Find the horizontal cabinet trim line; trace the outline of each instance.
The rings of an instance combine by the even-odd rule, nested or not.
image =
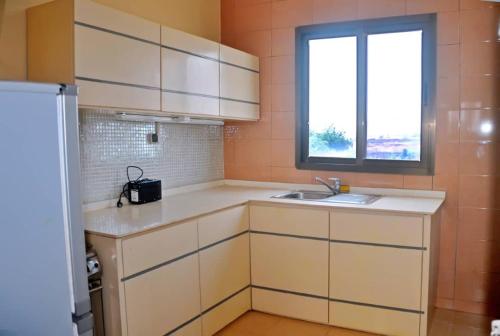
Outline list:
[[[224,97],[220,97],[221,100],[224,100],[237,102],[251,104],[256,105],[260,105],[260,102],[256,102],[243,100],[232,98]]]
[[[210,244],[206,246],[185,254],[159,264],[148,268],[136,273],[132,274],[121,279],[122,282],[126,281],[144,274],[155,270],[167,265],[185,258],[220,244],[236,238],[245,234],[249,233],[249,230],[246,230],[237,234],[223,239]]]
[[[198,54],[188,51],[159,43],[137,37],[105,28],[89,24],[79,21],[74,21],[74,24],[91,29],[97,30],[108,33],[131,39],[161,47],[193,56],[217,62],[223,64],[231,66],[245,70],[256,73],[261,73],[259,71],[229,62],[223,61],[218,60],[218,59],[203,55]]]
[[[288,290],[273,288],[263,286],[255,285],[252,284],[251,287],[257,289],[265,290],[282,293],[312,298],[324,300],[330,300],[328,299],[330,298],[317,295],[292,291]]]
[[[264,235],[269,235],[286,237],[293,238],[304,239],[315,240],[324,241],[328,242],[330,240],[327,238],[305,236],[290,234],[281,233],[271,232],[264,231],[250,230],[250,233]]]
[[[116,35],[123,37],[132,39],[141,42],[151,44],[157,46],[161,46],[161,44],[159,43],[144,39],[127,34],[104,28],[85,23],[80,21],[74,21],[75,25],[77,25],[88,28]]]
[[[260,73],[261,72],[250,68],[249,68],[235,64],[225,61],[218,61],[222,64],[223,64],[231,66],[245,70],[256,73]]]
[[[402,308],[393,307],[380,305],[365,303],[353,301],[339,299],[329,298],[329,301],[347,304],[362,306],[370,307],[374,308],[390,310],[417,314],[424,314],[424,312],[419,310],[415,310]]]
[[[260,103],[258,102],[249,101],[231,98],[227,98],[218,96],[210,95],[206,94],[189,92],[185,91],[166,89],[161,89],[162,92],[178,94],[187,95],[198,96],[208,98],[219,99],[237,102],[251,104],[256,105],[260,105]]]
[[[87,81],[106,84],[116,85],[132,87],[151,90],[157,91],[161,91],[161,88],[157,87],[147,86],[143,85],[135,84],[120,82],[106,80],[90,78],[86,77],[76,76],[75,78],[78,80]]]
[[[202,312],[202,315],[207,313],[221,305],[227,301],[241,293],[247,289],[251,287],[250,283],[249,285],[246,286],[242,288],[236,292],[223,299],[219,302],[208,308]]]
[[[347,244],[363,245],[379,247],[383,247],[401,249],[406,249],[415,250],[426,251],[427,249],[426,247],[422,247],[410,246],[402,245],[384,244],[380,243],[360,242],[356,241],[338,240],[330,240],[330,243]]]
[[[210,244],[201,248],[199,248],[199,251],[203,251],[217,245],[225,242],[236,238],[243,235],[247,234],[249,231],[250,230],[246,230],[232,236],[228,237],[216,242]]]
[[[349,304],[377,308],[405,312],[409,313],[424,314],[423,311],[401,308],[378,305],[359,302],[330,298],[311,294],[292,291],[267,287],[255,285],[252,284],[252,288],[277,292],[281,293],[294,295],[312,298],[325,300],[329,301]]]
[[[198,315],[187,321],[178,326],[164,335],[164,336],[168,336],[173,334],[184,327],[188,325],[196,320],[201,317],[201,314],[198,314]]]

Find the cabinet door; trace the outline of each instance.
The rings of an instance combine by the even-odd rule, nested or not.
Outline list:
[[[249,220],[248,207],[244,205],[225,210],[209,215],[201,217],[198,222],[199,240],[200,249],[208,245],[216,243],[222,240],[239,234],[249,229]]]
[[[314,295],[328,297],[328,241],[323,241],[311,239],[294,238],[281,236],[251,233],[251,255],[252,285],[275,289],[291,291],[296,293]]]
[[[221,115],[230,118],[255,120],[259,118],[260,100],[259,83],[260,79],[259,72],[259,61],[257,57],[226,46],[221,46],[220,53],[220,58],[221,62],[220,69],[220,77]]]
[[[124,108],[152,110],[160,110],[160,46],[111,33],[75,24],[75,76],[80,86],[79,105],[89,106],[118,107]]]
[[[200,266],[201,298],[202,310],[206,310],[219,303],[246,287],[250,284],[249,233],[245,234],[200,251]]]
[[[195,254],[128,280],[124,284],[128,335],[163,335],[173,331],[201,314],[200,301],[199,270],[198,254]]]
[[[219,63],[215,60],[209,59],[183,52],[166,48],[162,48],[162,89],[163,91],[162,110],[168,112],[199,115],[219,115]]]
[[[418,250],[342,243],[331,243],[330,268],[330,298],[353,302],[420,311],[422,258],[422,251]]]

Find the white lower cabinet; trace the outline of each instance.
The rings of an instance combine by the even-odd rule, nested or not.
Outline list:
[[[128,335],[165,335],[200,314],[201,310],[200,301],[199,270],[198,254],[193,255],[125,281],[125,299]]]

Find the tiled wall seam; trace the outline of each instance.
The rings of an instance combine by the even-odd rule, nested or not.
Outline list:
[[[122,186],[127,181],[126,170],[127,165],[138,165],[144,170],[144,177],[161,179],[163,188],[170,188],[222,179],[224,175],[223,150],[223,130],[221,126],[191,125],[159,124],[159,143],[149,143],[148,134],[154,133],[155,126],[154,122],[141,122],[120,120],[114,114],[82,109],[79,113],[80,121],[80,147],[83,203],[90,203],[117,198]]]

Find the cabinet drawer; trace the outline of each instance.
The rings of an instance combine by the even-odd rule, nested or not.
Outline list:
[[[214,98],[194,95],[168,92],[162,92],[162,111],[179,114],[198,115],[202,116],[206,115],[215,116],[219,116],[219,98]]]
[[[328,297],[328,242],[315,240],[294,238],[251,233],[251,258],[252,284],[259,286],[285,290],[306,294],[316,295]]]
[[[252,309],[259,311],[309,321],[327,324],[328,322],[328,300],[283,293],[256,288],[252,288]]]
[[[336,299],[420,311],[421,284],[422,251],[418,250],[350,244],[338,243],[330,243],[330,297]]]
[[[200,251],[200,276],[201,298],[202,310],[205,310],[227,298],[250,284],[249,233],[240,236]]]
[[[220,99],[220,116],[230,118],[239,119],[254,120],[258,120],[260,115],[260,105],[228,100],[224,99]]]
[[[118,85],[81,80],[76,80],[75,83],[79,88],[78,101],[79,106],[102,107],[130,109],[159,111],[160,107],[161,93],[159,89],[157,90]]]
[[[122,243],[124,274],[125,277],[143,270],[152,267],[197,250],[197,225],[196,220],[179,224],[128,239],[124,239]]]
[[[255,72],[230,65],[224,64],[220,64],[220,94],[222,98],[227,98],[240,100],[248,102],[259,103],[260,100],[259,95],[259,74]]]
[[[256,206],[250,206],[250,224],[251,230],[288,234],[303,236],[323,238],[328,238],[328,234],[329,226],[328,221],[329,215],[327,211],[299,208]]]
[[[330,324],[336,326],[351,329],[355,329],[383,335],[402,336],[419,336],[420,315],[418,314],[404,312],[349,304],[336,302],[330,302]]]
[[[205,313],[202,318],[203,322],[203,336],[209,336],[213,335],[220,330],[243,314],[251,309],[251,305],[250,288],[248,288],[211,310]]]
[[[170,49],[162,48],[162,89],[189,93],[209,95],[215,97],[219,97],[219,65],[217,61],[196,56]]]
[[[248,210],[248,206],[240,206],[225,210],[206,216],[199,218],[198,224],[199,226],[199,243],[201,248],[229,237],[236,235],[249,229]]]
[[[339,211],[332,211],[330,218],[330,239],[341,240],[396,245],[422,247],[423,241],[423,218],[419,216],[409,216],[378,213],[358,213]]]
[[[160,47],[155,45],[139,41],[126,37],[121,36],[82,26],[75,25],[75,76],[115,82],[158,88],[160,88],[160,78],[161,74],[160,65]]]
[[[193,255],[124,282],[128,332],[128,336],[141,335],[163,335],[175,329],[200,314],[199,264],[197,255]]]

